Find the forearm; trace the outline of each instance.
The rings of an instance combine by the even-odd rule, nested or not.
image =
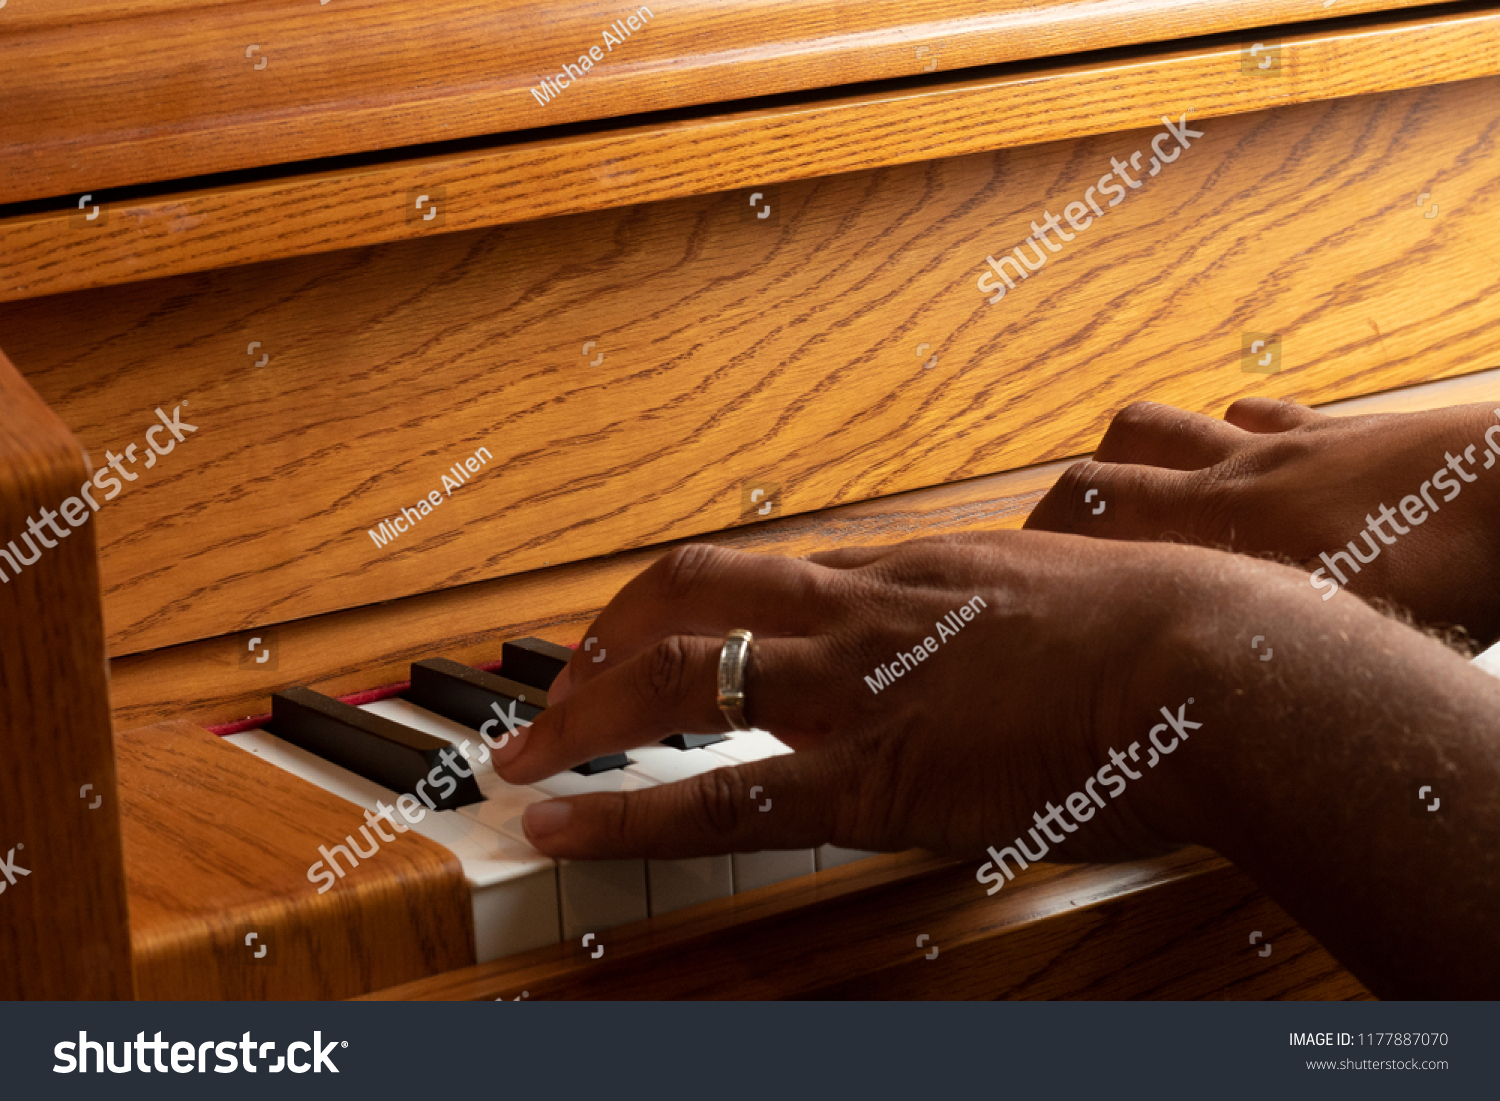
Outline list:
[[[1161,666],[1152,692],[1165,698],[1196,696],[1194,715],[1204,727],[1155,774],[1156,789],[1142,788],[1140,811],[1164,836],[1213,846],[1245,869],[1377,993],[1386,996],[1495,996],[1500,990],[1500,942],[1492,931],[1500,900],[1500,685],[1443,647],[1343,594],[1326,604],[1310,594],[1295,573],[1259,567],[1230,583],[1245,588],[1221,608],[1189,617],[1166,645],[1179,655]],[[1257,653],[1246,642],[1251,628],[1267,637]]]

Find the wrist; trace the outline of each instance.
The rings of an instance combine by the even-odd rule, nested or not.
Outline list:
[[[1143,643],[1112,735],[1115,745],[1100,747],[1103,760],[1113,760],[1110,749],[1128,758],[1133,745],[1141,763],[1129,766],[1141,775],[1123,796],[1127,811],[1161,844],[1199,844],[1219,849],[1227,840],[1223,826],[1240,818],[1241,788],[1234,773],[1261,730],[1284,721],[1295,709],[1304,673],[1314,664],[1325,622],[1357,611],[1381,619],[1359,600],[1344,594],[1332,616],[1300,571],[1255,559],[1193,548],[1175,548],[1192,557],[1179,563],[1173,581],[1175,614],[1160,621]]]

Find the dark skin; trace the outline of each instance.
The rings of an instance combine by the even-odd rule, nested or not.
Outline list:
[[[1411,529],[1389,546],[1350,580],[1349,590],[1365,598],[1378,597],[1411,611],[1419,622],[1436,626],[1460,625],[1486,646],[1500,637],[1500,524],[1500,470],[1485,471],[1487,429],[1500,425],[1500,417],[1491,405],[1467,405],[1415,413],[1334,418],[1293,403],[1253,397],[1233,404],[1221,420],[1152,403],[1138,403],[1120,411],[1091,461],[1073,465],[1028,519],[1026,528],[1132,540],[1175,540],[1291,559],[1311,570],[1322,565],[1318,554],[1346,548],[1384,504],[1397,513],[1397,523]],[[1438,506],[1419,526],[1406,523],[1397,511],[1402,497]],[[1100,517],[1078,505],[1092,487],[1109,505]],[[1461,489],[1450,502],[1430,481],[1437,469]],[[1446,464],[1450,456],[1475,479],[1472,483]]]
[[[574,661],[551,690],[554,704],[528,732],[493,755],[504,779],[525,784],[604,752],[629,748],[675,732],[725,729],[715,703],[718,650],[729,629],[747,627],[758,639],[748,678],[749,717],[798,752],[634,794],[555,799],[528,809],[525,828],[540,851],[563,857],[676,857],[832,844],[889,851],[915,846],[967,856],[1005,845],[1132,743],[1143,745],[1163,706],[1203,726],[1057,847],[1049,860],[1114,860],[1154,854],[1186,842],[1212,846],[1241,865],[1379,995],[1476,998],[1500,992],[1500,947],[1492,932],[1500,885],[1500,684],[1433,639],[1378,613],[1347,591],[1326,602],[1298,568],[1217,550],[1150,541],[1168,535],[1305,559],[1347,542],[1379,503],[1413,491],[1455,449],[1482,442],[1486,421],[1474,408],[1338,422],[1262,402],[1237,404],[1224,423],[1154,406],[1117,419],[1095,461],[1072,468],[1027,524],[1067,531],[979,532],[791,559],[690,546],[670,553],[625,587],[588,630],[608,644],[606,662]],[[1353,591],[1403,602],[1426,621],[1464,622],[1479,637],[1492,638],[1497,469],[1386,550]],[[979,595],[984,604],[973,622],[877,697],[862,678],[935,632],[934,622]],[[1109,539],[1076,534],[1093,514],[1077,504],[1092,486],[1117,510]],[[1411,813],[1417,783],[1436,784],[1446,813],[1428,818]],[[747,793],[757,784],[776,800],[774,813],[756,813]],[[1267,662],[1250,645],[1258,634],[1275,650]]]

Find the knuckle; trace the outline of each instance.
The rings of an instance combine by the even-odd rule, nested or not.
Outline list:
[[[697,828],[711,835],[726,837],[734,835],[741,825],[748,802],[748,787],[738,768],[720,768],[687,780],[684,794],[688,804],[688,813]]]
[[[1087,460],[1083,460],[1068,467],[1058,479],[1049,495],[1064,500],[1072,498],[1099,480],[1102,473],[1102,464]]]
[[[646,675],[640,683],[649,704],[656,705],[671,704],[683,699],[688,686],[690,661],[686,638],[682,636],[671,636],[657,642],[652,648],[647,658]]]
[[[601,823],[608,832],[606,836],[627,841],[636,839],[637,820],[640,816],[635,811],[637,800],[623,793],[609,793],[606,797],[609,801],[606,805],[605,813],[600,816]]]
[[[1159,421],[1165,407],[1153,402],[1141,400],[1130,403],[1119,410],[1112,419],[1109,430],[1112,434],[1117,431],[1128,433]]]
[[[675,548],[659,561],[660,596],[667,602],[685,601],[692,596],[697,585],[711,563],[722,557],[725,553],[722,549],[706,544],[693,544]]]

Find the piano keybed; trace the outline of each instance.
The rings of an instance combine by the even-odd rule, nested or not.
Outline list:
[[[455,775],[472,772],[481,798],[445,809],[417,798],[425,792],[399,791],[332,759],[360,759],[359,747],[346,744],[367,736],[352,726],[344,729],[345,745],[319,754],[280,736],[276,723],[227,735],[225,741],[352,804],[365,816],[362,823],[352,813],[350,834],[321,846],[307,876],[320,894],[357,871],[360,860],[376,860],[382,840],[409,829],[447,849],[460,861],[472,904],[476,962],[482,963],[777,883],[875,855],[832,846],[671,860],[555,860],[538,852],[527,840],[520,821],[527,806],[547,798],[639,790],[686,779],[704,772],[793,752],[787,745],[761,729],[687,739],[709,745],[651,744],[628,751],[619,767],[568,770],[531,785],[510,785],[494,771],[478,722],[468,726],[398,696],[360,704],[357,711],[396,723],[404,731],[433,738],[452,749]]]

